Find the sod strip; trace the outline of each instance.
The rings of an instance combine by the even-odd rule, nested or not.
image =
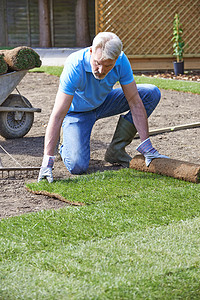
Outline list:
[[[37,191],[36,189],[36,191],[29,189],[31,188],[26,187],[26,190],[36,195],[42,195],[52,198],[68,203],[69,205],[76,206],[83,206],[86,204],[79,202],[73,202],[68,200],[62,196],[56,193],[52,193],[47,191]]]
[[[195,218],[191,220],[182,221],[164,226],[135,230],[105,239],[91,239],[87,241],[82,241],[77,244],[70,243],[53,248],[47,251],[24,253],[16,259],[4,261],[0,268],[0,275],[2,292],[1,296],[7,299],[96,299],[199,299],[200,293],[199,287],[200,275],[200,238],[199,234],[200,228],[200,218]]]

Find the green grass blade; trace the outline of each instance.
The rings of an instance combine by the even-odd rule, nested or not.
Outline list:
[[[123,233],[118,236],[114,236],[108,239],[103,239],[94,241],[80,242],[76,245],[71,244],[65,245],[56,248],[46,252],[36,253],[28,257],[25,254],[13,262],[7,261],[0,269],[0,274],[3,284],[2,296],[9,299],[57,299],[175,299],[197,299],[200,295],[199,285],[200,275],[200,265],[199,254],[200,238],[199,234],[200,228],[200,217],[195,219],[173,223],[168,226],[163,226],[156,228],[148,228],[140,231],[134,230],[130,233]]]
[[[122,170],[99,172],[59,181],[49,184],[45,181],[26,185],[35,190],[46,190],[64,195],[68,200],[86,202],[85,206],[74,207],[68,206],[59,210],[42,211],[38,213],[33,213],[2,220],[0,224],[0,298],[5,299],[103,299],[197,299],[200,295],[199,289],[200,275],[200,185],[182,181],[154,174],[138,172],[131,169],[120,169]]]
[[[156,85],[158,88],[168,90],[173,90],[183,92],[188,92],[196,94],[200,94],[200,86],[199,82],[195,82],[178,80],[174,80],[157,78],[153,78],[142,76],[134,76],[135,80],[137,84],[142,84],[147,83]],[[42,66],[39,68],[35,68],[31,70],[28,71],[31,72],[44,72],[51,75],[60,76],[62,72],[63,68],[63,66]]]
[[[135,80],[137,84],[142,84],[146,83],[155,85],[156,86],[161,89],[178,91],[181,92],[189,92],[195,94],[200,94],[200,86],[199,82],[195,82],[178,80],[174,80],[158,78],[154,78],[141,76],[134,76]]]

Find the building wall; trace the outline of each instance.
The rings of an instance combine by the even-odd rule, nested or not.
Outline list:
[[[185,69],[200,69],[200,0],[88,0],[89,23],[91,39],[100,31],[112,31],[119,35],[123,42],[125,53],[128,55],[134,70],[157,69],[172,69],[173,55],[172,40],[174,14],[179,13],[183,31],[183,37],[187,46],[184,53]],[[39,21],[38,0],[0,0],[0,47],[13,47],[21,45],[25,45],[33,47],[39,47]],[[76,47],[75,24],[75,12],[76,0],[49,0],[50,5],[51,29],[52,47]]]
[[[26,45],[32,47],[39,47],[39,19],[38,0],[0,0],[0,47],[15,47],[21,45]],[[76,0],[49,0],[50,6],[51,29],[52,45],[54,47],[76,47],[75,18],[75,14]],[[95,0],[88,0],[88,7],[89,21],[91,40],[95,33]]]

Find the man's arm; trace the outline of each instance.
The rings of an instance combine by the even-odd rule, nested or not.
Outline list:
[[[125,96],[129,104],[130,109],[132,114],[133,122],[139,134],[140,138],[142,142],[148,138],[149,137],[149,133],[147,115],[142,101],[139,95],[136,85],[135,81],[134,81],[129,84],[125,85],[121,85]]]
[[[64,118],[68,111],[72,101],[73,97],[73,96],[64,93],[60,91],[59,90],[56,96],[54,107],[50,117],[46,132],[45,139],[44,154],[43,159],[38,178],[38,182],[45,178],[47,179],[49,183],[53,182],[52,167],[53,169],[54,159],[55,161],[54,153],[59,136],[60,132],[60,129]]]
[[[48,155],[53,156],[57,142],[59,138],[60,130],[63,120],[68,111],[72,101],[73,97],[74,96],[70,95],[64,93],[60,91],[59,90],[56,96],[54,107],[51,114],[47,128],[45,136],[45,140],[44,155]]]
[[[122,88],[126,98],[129,104],[134,124],[139,134],[141,140],[141,144],[137,147],[137,151],[144,155],[145,159],[146,165],[149,166],[152,160],[156,158],[167,158],[169,157],[159,154],[159,153],[152,145],[149,136],[148,123],[146,111],[143,104],[136,87],[135,81],[133,81],[133,82],[127,85],[122,85]]]

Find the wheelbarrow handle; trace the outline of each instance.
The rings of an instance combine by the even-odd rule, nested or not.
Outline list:
[[[33,108],[15,107],[8,107],[0,106],[0,112],[17,112],[21,111],[22,112],[41,112],[41,109],[39,108],[35,108],[31,107]]]

